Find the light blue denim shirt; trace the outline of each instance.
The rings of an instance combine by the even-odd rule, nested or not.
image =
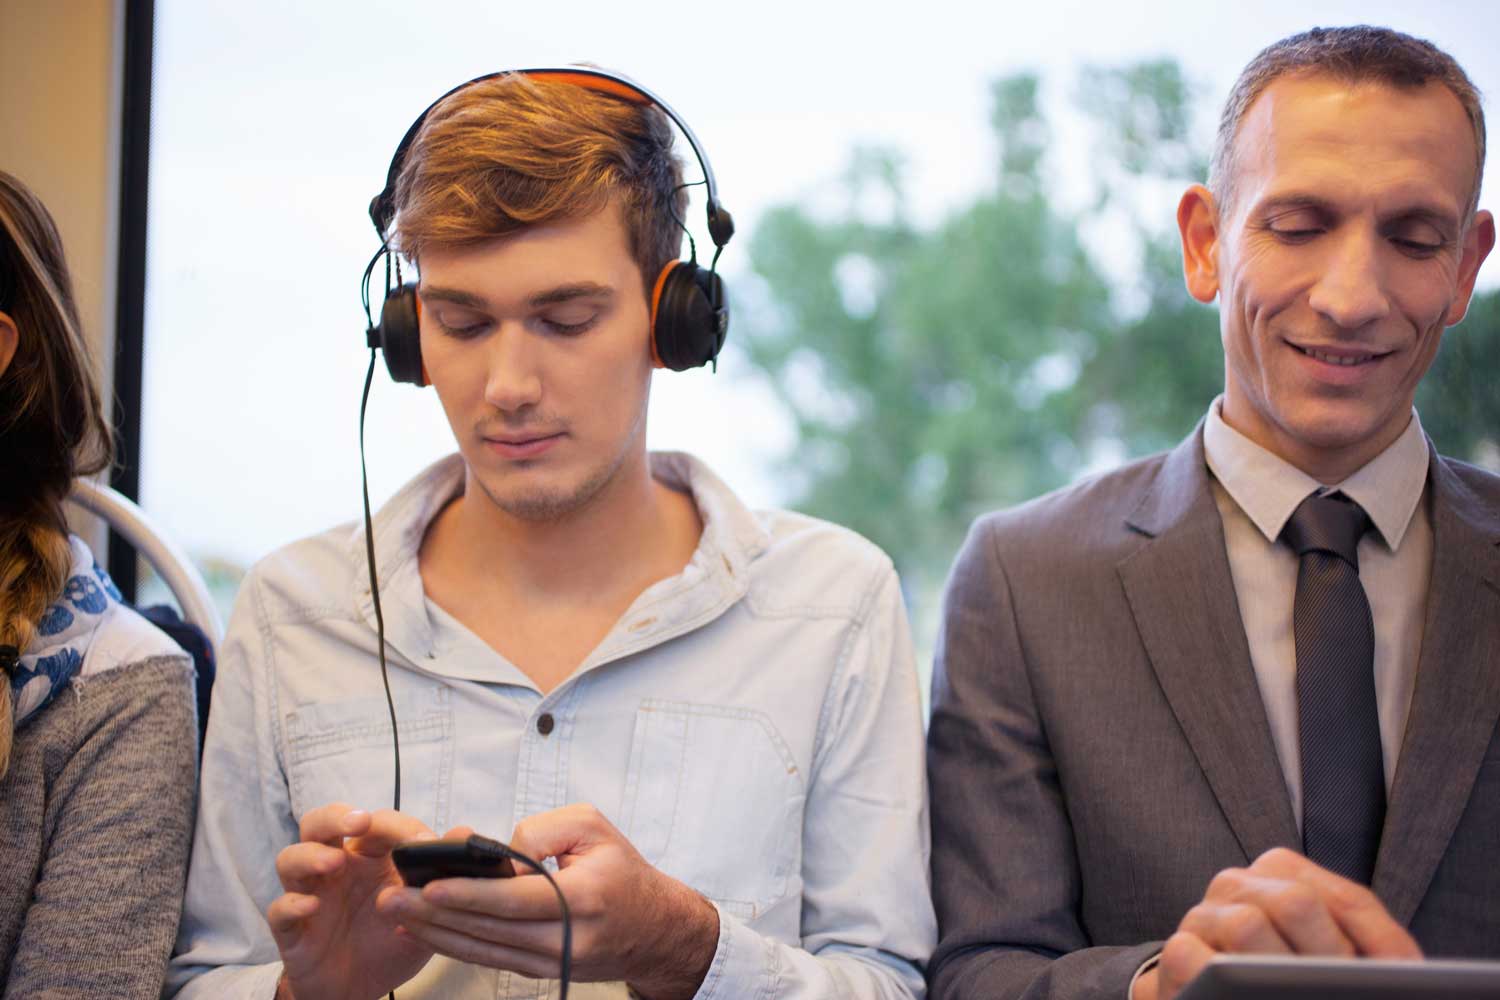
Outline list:
[[[393,692],[399,720],[403,809],[439,832],[461,823],[502,838],[523,817],[581,801],[596,805],[656,867],[703,892],[720,910],[720,939],[699,998],[917,997],[925,993],[920,968],[934,946],[921,712],[908,628],[896,574],[884,553],[846,529],[787,512],[751,513],[700,461],[671,453],[651,456],[655,478],[692,494],[705,526],[697,550],[683,572],[648,588],[568,680],[544,697],[522,672],[424,597],[416,554],[427,525],[463,484],[463,461],[455,455],[431,467],[392,499],[374,520]],[[362,529],[345,526],[286,547],[255,566],[244,582],[222,650],[203,761],[201,801],[183,921],[168,990],[183,998],[271,998],[281,963],[262,913],[282,891],[273,866],[277,852],[297,839],[298,816],[335,800],[374,810],[392,804],[391,732],[378,667]],[[438,957],[399,992],[400,1000],[555,996],[556,985]],[[623,984],[574,985],[574,997],[625,997]]]

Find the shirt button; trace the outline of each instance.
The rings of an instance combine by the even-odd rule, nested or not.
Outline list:
[[[537,731],[543,736],[547,736],[553,731],[555,724],[554,717],[549,713],[545,713],[538,717],[536,724]]]

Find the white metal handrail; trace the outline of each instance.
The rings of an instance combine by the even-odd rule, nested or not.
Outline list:
[[[202,630],[217,650],[223,634],[222,622],[204,579],[186,555],[158,529],[140,507],[110,487],[81,478],[74,481],[70,501],[102,519],[133,546],[164,582],[177,601],[185,619]]]

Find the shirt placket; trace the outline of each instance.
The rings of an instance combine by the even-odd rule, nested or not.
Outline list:
[[[588,677],[584,675],[567,682],[536,702],[527,720],[518,756],[513,815],[519,820],[567,805],[568,769],[578,708]],[[545,1000],[557,996],[557,982],[553,980],[534,980],[514,974],[500,976],[498,996],[502,1000]],[[549,863],[547,867],[555,871],[555,865]]]
[[[517,820],[566,805],[569,756],[576,722],[576,711],[586,676],[567,682],[537,702],[528,719],[518,755],[514,811]]]

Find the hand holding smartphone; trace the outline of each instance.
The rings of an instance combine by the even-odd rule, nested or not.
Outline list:
[[[432,840],[401,843],[392,849],[392,860],[406,885],[418,888],[438,879],[459,877],[472,878],[509,878],[516,874],[509,856],[509,849],[500,842],[475,834],[464,840]]]

